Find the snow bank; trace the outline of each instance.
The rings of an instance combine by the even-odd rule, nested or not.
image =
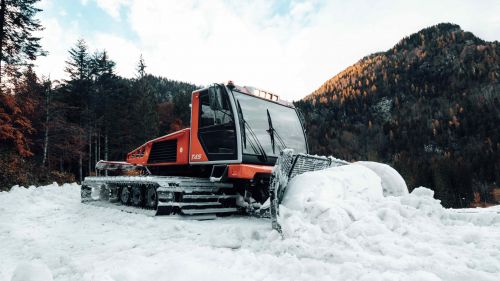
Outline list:
[[[74,184],[26,188],[16,187],[10,192],[0,192],[0,281],[27,280],[36,275],[42,280],[175,280],[427,280],[497,280],[500,275],[500,209],[482,209],[471,213],[442,208],[431,190],[421,187],[408,194],[394,196],[387,193],[378,173],[363,165],[350,165],[302,175],[293,179],[281,210],[285,239],[271,229],[270,220],[245,217],[228,217],[210,221],[189,221],[174,217],[151,217],[81,204],[79,186]]]
[[[279,220],[286,240],[281,246],[298,255],[332,262],[338,266],[339,279],[364,280],[497,280],[500,273],[500,247],[497,242],[500,238],[500,216],[498,212],[465,213],[455,210],[445,209],[433,197],[433,191],[423,187],[416,188],[410,195],[406,190],[406,184],[398,180],[399,174],[387,166],[364,162],[299,175],[290,182],[285,199],[280,209],[281,216]],[[379,175],[389,180],[389,184],[385,185]]]

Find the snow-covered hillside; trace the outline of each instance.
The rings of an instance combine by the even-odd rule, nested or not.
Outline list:
[[[285,238],[273,231],[269,220],[245,217],[229,217],[208,221],[192,221],[174,217],[151,217],[81,204],[79,186],[75,184],[53,185],[27,189],[15,186],[10,192],[0,193],[0,280],[247,280],[482,280],[497,280],[500,275],[500,208],[465,211],[443,209],[433,197],[432,190],[417,188],[410,194],[391,191],[381,185],[380,178],[364,165],[349,165],[322,171],[304,174],[293,179],[281,211],[281,221]]]

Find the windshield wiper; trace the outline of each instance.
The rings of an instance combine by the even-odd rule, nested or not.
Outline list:
[[[280,144],[283,149],[286,148],[286,144],[278,133],[274,128],[272,122],[272,121],[269,110],[267,108],[267,113],[269,128],[267,131],[270,135],[273,152],[275,155],[275,135],[280,143]]]
[[[241,107],[239,100],[237,100],[237,107],[238,113],[241,118],[240,122],[240,126],[242,131],[242,136],[243,140],[244,148],[246,148],[246,134],[245,125],[246,121],[244,119]]]
[[[273,149],[273,154],[275,154],[275,146],[274,133],[274,129],[272,123],[272,122],[268,108],[267,111],[268,123],[269,129],[267,131],[269,134],[271,139],[272,151]]]

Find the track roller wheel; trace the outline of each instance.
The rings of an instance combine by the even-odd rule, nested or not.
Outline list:
[[[158,198],[155,186],[149,186],[148,188],[147,186],[145,197],[145,206],[148,208],[152,209],[156,209],[158,202]]]
[[[107,186],[108,185],[103,184],[99,190],[99,196],[100,200],[105,201],[109,201],[110,197],[110,191]]]
[[[132,203],[134,206],[141,207],[143,204],[144,198],[141,186],[133,186],[132,189]]]
[[[119,202],[120,198],[120,191],[119,187],[118,187],[114,185],[110,185],[109,188],[109,201],[113,203],[115,203]]]
[[[120,197],[120,202],[124,205],[129,205],[131,201],[132,194],[131,193],[130,187],[125,186],[121,188]]]

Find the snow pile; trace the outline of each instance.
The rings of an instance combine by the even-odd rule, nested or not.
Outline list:
[[[346,165],[303,174],[295,177],[291,180],[281,206],[279,221],[282,225],[287,236],[301,235],[306,240],[309,236],[303,236],[303,230],[314,236],[321,232],[330,233],[346,228],[352,221],[357,219],[362,209],[368,208],[371,202],[375,202],[383,198],[381,180],[373,171],[360,165]]]
[[[302,174],[291,180],[284,200],[280,210],[280,219],[285,239],[282,247],[302,257],[312,257],[338,265],[335,271],[340,279],[369,280],[496,280],[500,274],[500,227],[500,215],[498,211],[482,211],[474,213],[462,213],[456,210],[445,209],[433,197],[433,191],[423,187],[415,188],[411,194],[404,192],[405,183],[397,180],[400,176],[392,173],[392,169],[374,164],[360,163]],[[389,180],[389,184],[385,185],[377,173]]]
[[[79,186],[75,184],[53,185],[28,189],[17,187],[10,192],[0,192],[0,281],[21,280],[62,280],[316,280],[498,280],[500,270],[500,209],[451,210],[442,208],[430,189],[418,188],[408,195],[398,184],[384,185],[380,175],[396,181],[386,170],[355,164],[301,175],[292,180],[280,212],[285,239],[271,229],[270,220],[246,217],[227,217],[209,221],[195,221],[172,217],[151,217],[81,204]]]

